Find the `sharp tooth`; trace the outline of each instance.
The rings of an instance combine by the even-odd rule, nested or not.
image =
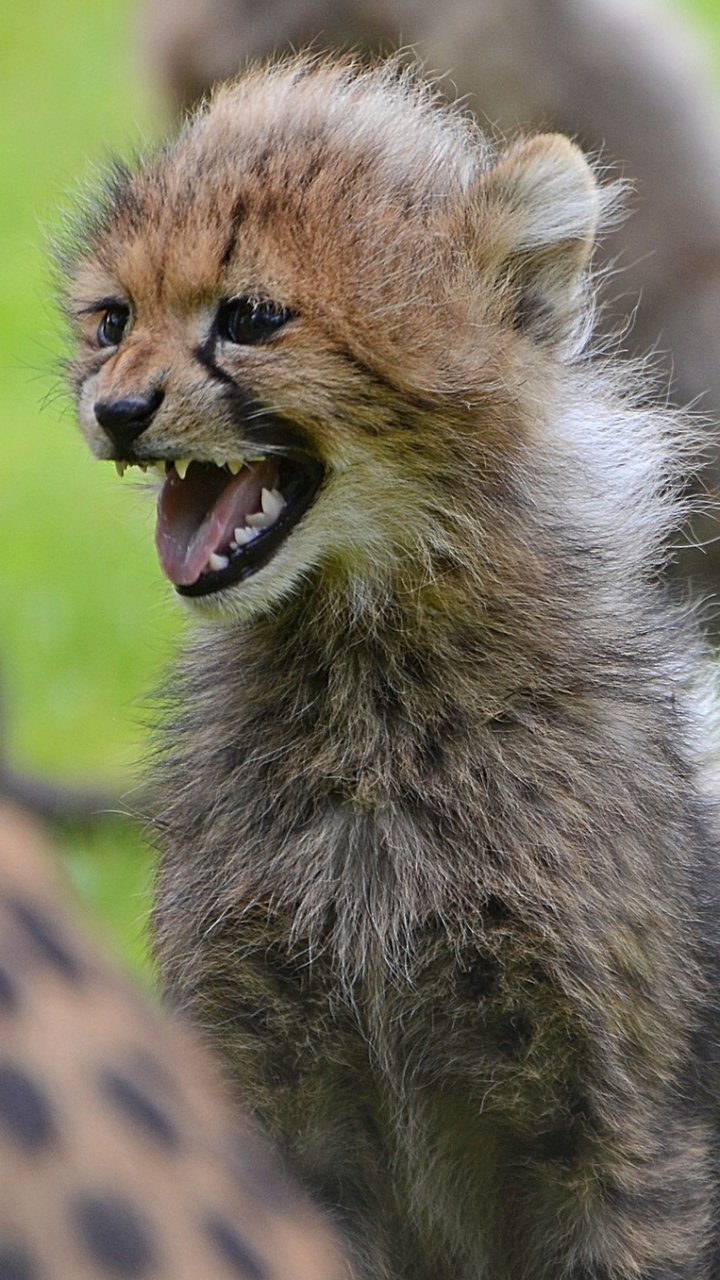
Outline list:
[[[229,460],[226,464],[228,468],[233,476],[237,475],[242,469],[244,464],[242,460]]]
[[[159,460],[150,464],[150,470],[164,480],[166,476],[166,465],[164,461]]]
[[[264,511],[260,512],[252,513],[246,517],[246,525],[251,528],[256,529],[262,529],[267,527],[273,523],[273,517]]]
[[[118,476],[122,478],[126,469],[127,464],[119,461],[115,461],[115,466]]]
[[[218,571],[227,568],[229,564],[229,558],[225,556],[214,553],[211,553],[207,562],[208,568],[212,571]]]
[[[184,480],[191,461],[190,459],[176,459],[174,462],[175,469],[180,479]]]
[[[273,520],[277,519],[286,504],[284,499],[277,489],[270,490],[263,488],[261,494],[261,504],[263,512],[271,517]]]
[[[261,531],[259,528],[239,528],[234,531],[235,540],[240,548],[248,544],[258,537]]]
[[[143,473],[146,473],[148,469],[148,464],[146,463],[139,463],[137,464]]]

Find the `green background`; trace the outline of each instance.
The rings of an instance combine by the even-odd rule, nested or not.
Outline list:
[[[77,434],[61,380],[62,332],[52,303],[45,245],[63,207],[108,153],[131,150],[163,127],[144,74],[130,6],[93,0],[4,0],[0,17],[0,395],[1,417],[0,655],[6,749],[13,764],[61,779],[93,779],[128,793],[128,806],[149,712],[146,698],[181,631],[181,614],[157,567],[153,546],[153,504],[128,476],[120,483],[112,467],[93,464]],[[147,973],[142,931],[147,919],[152,859],[137,830],[113,822],[96,834],[65,833],[62,842],[72,876],[131,965]],[[706,36],[714,66],[720,71],[720,0],[694,0],[685,10]]]

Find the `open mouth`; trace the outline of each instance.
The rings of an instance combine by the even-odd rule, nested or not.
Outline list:
[[[317,494],[324,472],[319,462],[304,453],[280,454],[224,461],[191,459],[143,461],[137,465],[157,471],[165,478],[158,502],[156,545],[162,570],[180,593],[189,597],[215,593],[250,576],[267,563],[294,528]],[[131,463],[116,463],[120,474]]]

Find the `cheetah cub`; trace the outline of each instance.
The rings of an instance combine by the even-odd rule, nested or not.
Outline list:
[[[160,472],[157,537],[160,564],[177,591],[209,625],[200,627],[172,682],[158,783],[163,805],[154,941],[168,1000],[213,1036],[242,1094],[340,1227],[360,1280],[697,1280],[718,1275],[717,997],[718,824],[707,786],[707,667],[698,639],[657,585],[667,538],[681,515],[681,470],[693,442],[684,422],[651,408],[642,385],[583,354],[593,308],[588,266],[599,219],[612,200],[575,146],[560,136],[537,136],[497,153],[466,117],[440,105],[414,72],[303,58],[251,73],[220,91],[168,146],[130,171],[116,170],[78,234],[66,293],[79,344],[70,368],[83,430],[96,457]]]

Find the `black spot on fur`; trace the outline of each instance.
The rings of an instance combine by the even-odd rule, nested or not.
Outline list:
[[[238,1276],[251,1280],[265,1280],[268,1274],[261,1261],[254,1252],[239,1236],[232,1225],[218,1215],[209,1215],[202,1224],[205,1233],[225,1264]]]
[[[274,224],[286,216],[285,204],[282,200],[280,194],[266,190],[261,198],[256,198],[253,205],[253,218],[256,231],[263,231],[268,224]]]
[[[77,982],[82,976],[82,965],[66,939],[58,923],[51,915],[41,908],[24,900],[11,898],[7,903],[9,910],[31,940],[36,951],[52,967],[65,978]]]
[[[219,266],[221,271],[226,267],[234,252],[240,227],[247,215],[246,203],[242,197],[238,197],[235,201],[231,215],[230,230],[220,258]]]
[[[0,1066],[0,1124],[15,1143],[27,1151],[36,1152],[46,1147],[56,1139],[57,1133],[50,1105],[41,1089],[25,1072],[7,1063]]]
[[[474,1001],[480,1001],[485,999],[493,992],[497,985],[499,973],[499,967],[496,958],[487,954],[477,954],[467,965],[461,967],[457,975],[457,989],[461,997]]]
[[[522,1011],[518,1010],[499,1020],[491,1026],[490,1031],[493,1041],[502,1054],[511,1058],[520,1058],[528,1048],[532,1039],[534,1031],[532,1022],[528,1015]]]
[[[540,341],[546,338],[550,338],[556,325],[556,318],[552,309],[537,291],[523,291],[518,298],[514,307],[511,320],[512,326],[516,331],[526,334]]]
[[[430,777],[441,770],[446,757],[445,749],[441,740],[434,733],[428,733],[421,747],[420,767],[424,777]]]
[[[577,1158],[580,1147],[580,1134],[578,1128],[569,1123],[557,1127],[540,1136],[533,1145],[533,1153],[537,1159],[548,1162],[570,1163]]]
[[[267,177],[267,170],[271,166],[276,154],[273,146],[269,144],[263,148],[253,157],[248,165],[248,170],[251,175],[263,178]]]
[[[71,1215],[85,1249],[104,1272],[112,1276],[129,1277],[138,1280],[150,1274],[156,1265],[156,1257],[149,1228],[133,1205],[118,1197],[86,1194],[76,1197],[71,1207]]]
[[[6,1248],[0,1247],[0,1280],[40,1280],[41,1273],[39,1268],[24,1249],[16,1248]]]
[[[498,925],[507,923],[511,919],[511,914],[509,909],[505,902],[494,894],[488,897],[483,905],[483,914],[484,918],[488,923]]]
[[[19,999],[16,987],[5,969],[0,966],[0,1012],[15,1012],[19,1005]]]
[[[102,1075],[101,1087],[104,1094],[120,1114],[165,1148],[169,1150],[177,1149],[180,1144],[179,1136],[175,1127],[167,1115],[135,1082],[116,1072],[109,1070]]]

